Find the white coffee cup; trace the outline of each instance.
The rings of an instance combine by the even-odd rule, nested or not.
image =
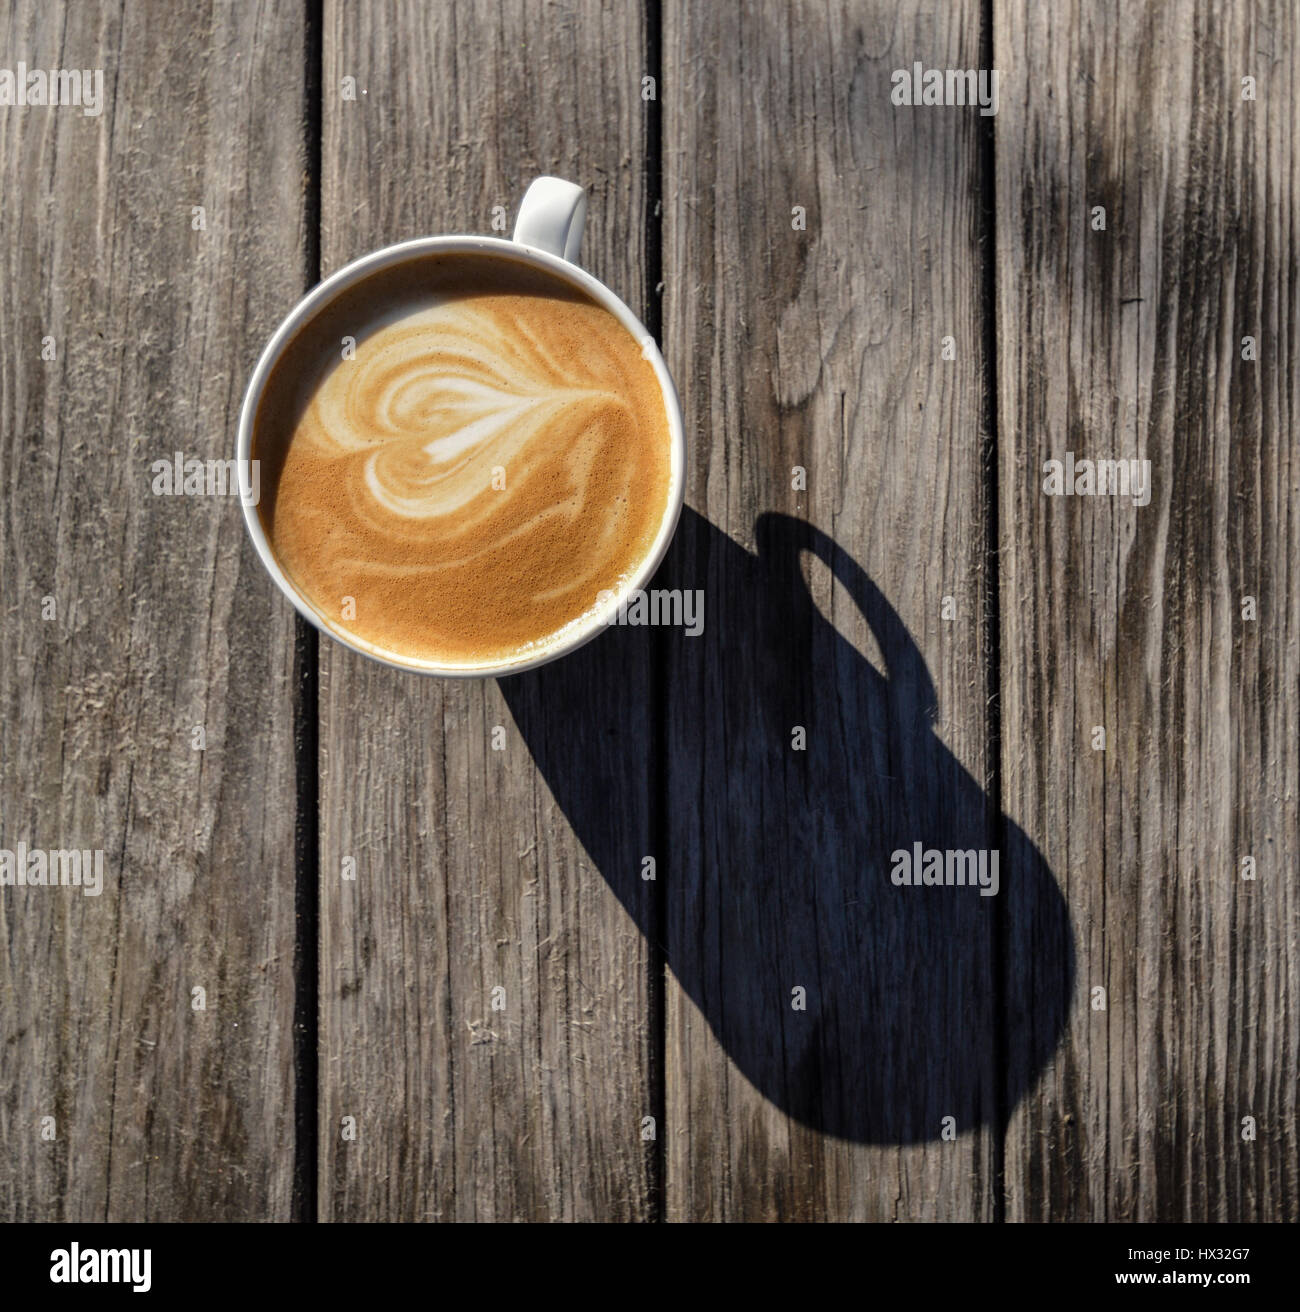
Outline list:
[[[458,235],[421,238],[386,247],[349,263],[310,291],[284,319],[261,354],[247,388],[239,417],[237,451],[242,487],[258,486],[249,479],[255,419],[266,383],[286,347],[308,323],[339,296],[381,270],[433,255],[496,256],[546,271],[573,286],[610,312],[632,334],[655,371],[663,396],[670,443],[670,486],[663,518],[648,554],[620,589],[549,644],[511,661],[449,666],[406,659],[375,649],[330,624],[286,577],[272,551],[253,499],[241,497],[246,526],[264,566],[286,597],[307,620],[334,639],[369,658],[401,670],[447,677],[495,677],[520,672],[556,659],[580,647],[606,627],[628,596],[646,585],[663,559],[678,521],[684,497],[685,449],[683,418],[675,387],[653,338],[624,302],[576,263],[587,210],[584,189],[555,177],[540,177],[527,189],[511,239]]]

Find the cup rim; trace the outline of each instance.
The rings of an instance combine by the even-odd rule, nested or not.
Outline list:
[[[521,673],[568,655],[598,636],[629,596],[645,586],[662,562],[675,531],[684,501],[685,443],[683,417],[677,391],[657,344],[639,319],[615,293],[580,266],[539,248],[509,239],[470,235],[442,235],[411,239],[380,248],[349,262],[308,291],[283,318],[258,357],[244,394],[238,422],[236,455],[241,476],[248,470],[256,415],[267,381],[284,350],[297,334],[341,293],[383,269],[432,254],[485,255],[511,259],[541,269],[578,288],[611,313],[631,333],[654,369],[664,402],[669,434],[670,468],[668,499],[659,528],[645,558],[608,600],[574,623],[573,632],[537,652],[529,651],[512,660],[456,665],[421,662],[367,645],[331,625],[286,576],[270,546],[255,502],[239,497],[245,525],[263,565],[283,595],[317,629],[370,661],[405,672],[444,678],[485,679]]]

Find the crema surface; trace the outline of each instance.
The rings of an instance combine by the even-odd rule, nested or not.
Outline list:
[[[282,569],[329,625],[379,652],[432,664],[475,665],[540,653],[592,610],[601,591],[617,589],[648,556],[667,507],[671,474],[668,422],[658,380],[634,337],[610,313],[558,280],[505,261],[457,259],[408,265],[354,288],[295,340],[276,366],[257,416],[255,454],[263,462],[262,520]]]

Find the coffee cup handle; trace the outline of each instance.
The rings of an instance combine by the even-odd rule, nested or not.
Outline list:
[[[514,240],[576,264],[584,227],[587,203],[585,190],[576,184],[551,176],[544,176],[533,180],[521,203],[513,234]]]

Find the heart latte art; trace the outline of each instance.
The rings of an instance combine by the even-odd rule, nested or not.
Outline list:
[[[648,556],[665,515],[671,476],[668,425],[659,382],[634,337],[611,313],[557,280],[502,261],[480,261],[476,272],[462,258],[448,272],[431,260],[364,283],[312,323],[277,364],[258,414],[256,452],[264,466],[263,522],[282,569],[328,625],[377,653],[439,666],[472,666],[539,654],[592,612],[602,591],[617,590]]]

